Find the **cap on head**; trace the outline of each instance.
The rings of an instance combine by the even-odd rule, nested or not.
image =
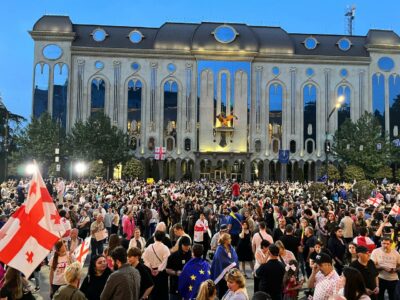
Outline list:
[[[315,261],[317,264],[328,263],[332,264],[332,260],[331,256],[327,254],[322,252],[323,253],[318,254],[316,257]]]
[[[364,246],[357,246],[356,249],[356,253],[366,253],[370,252],[367,250],[369,249]]]

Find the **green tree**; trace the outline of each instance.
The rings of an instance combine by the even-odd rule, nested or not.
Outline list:
[[[65,134],[62,128],[51,117],[48,113],[43,113],[39,119],[33,118],[31,123],[19,133],[16,139],[18,147],[12,158],[14,164],[18,164],[35,159],[42,168],[44,174],[47,175],[50,167],[54,162],[55,156],[55,149],[59,147],[61,156],[61,163],[64,159],[65,151]]]
[[[144,168],[141,162],[138,160],[134,158],[132,158],[126,162],[123,166],[122,171],[122,175],[123,177],[128,179],[131,178],[137,178],[142,179],[144,175]]]
[[[385,166],[380,169],[374,174],[374,178],[377,179],[381,180],[385,178],[389,180],[391,180],[393,177],[393,170],[389,166]]]
[[[328,177],[329,181],[337,181],[341,179],[340,173],[337,167],[332,164],[329,164],[328,167]],[[325,167],[319,169],[318,177],[321,177],[325,175],[326,174],[326,170]]]
[[[368,177],[372,178],[381,168],[390,163],[392,156],[391,157],[392,146],[386,135],[382,136],[382,132],[381,127],[377,119],[370,113],[365,113],[354,123],[349,119],[344,122],[338,131],[337,130],[334,136],[334,142],[332,149],[334,154],[340,161],[346,165],[352,165],[360,167],[364,170]]]
[[[344,180],[348,182],[352,182],[355,180],[357,181],[364,180],[366,176],[364,170],[360,167],[354,165],[350,165],[346,167],[343,174]]]
[[[309,192],[311,195],[313,200],[314,199],[321,199],[325,194],[327,190],[327,186],[323,183],[319,182],[315,182],[311,184],[309,188]]]
[[[353,189],[354,193],[354,197],[356,197],[359,199],[368,199],[371,194],[372,191],[375,187],[375,185],[368,180],[362,180],[353,185]]]
[[[97,114],[92,116],[85,122],[77,122],[72,129],[68,139],[72,154],[73,159],[83,159],[87,161],[96,161],[101,160],[106,168],[108,179],[112,173],[112,168],[117,164],[125,161],[128,157],[129,147],[128,149],[127,136],[115,126],[112,125],[109,117],[103,114]]]

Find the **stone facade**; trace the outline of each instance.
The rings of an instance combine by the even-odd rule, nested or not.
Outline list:
[[[225,178],[274,180],[301,179],[315,180],[325,161],[324,142],[338,127],[338,110],[334,111],[328,123],[328,115],[333,110],[342,90],[348,104],[349,117],[355,121],[366,111],[375,111],[375,107],[384,107],[385,130],[393,132],[393,138],[397,138],[398,126],[391,126],[389,118],[395,87],[391,86],[390,76],[396,80],[400,61],[400,38],[392,31],[370,30],[367,36],[343,36],[337,35],[289,34],[280,28],[247,26],[242,24],[220,24],[216,23],[184,24],[167,23],[158,28],[122,27],[72,24],[68,17],[44,16],[35,25],[30,33],[35,42],[34,67],[49,65],[49,75],[47,112],[53,114],[53,81],[55,65],[67,65],[69,72],[65,110],[67,131],[79,120],[86,120],[93,112],[93,81],[104,84],[104,104],[100,109],[135,141],[131,153],[144,163],[147,177],[178,179],[187,178],[196,179],[203,177],[220,179]],[[140,81],[140,116],[133,124],[128,118],[128,89]],[[372,78],[375,74],[384,79],[384,96],[379,99],[374,96]],[[55,45],[61,49],[61,56],[50,59],[42,50],[48,45]],[[159,146],[167,147],[165,161],[154,161],[154,149]],[[291,150],[288,164],[279,160],[279,150]],[[312,111],[316,118],[310,121],[304,107],[308,101],[313,101]],[[35,107],[38,83],[35,77],[33,93],[33,112]],[[224,126],[218,118],[222,114],[233,118]],[[93,39],[99,29],[106,33],[99,42]],[[169,104],[172,114],[166,115],[164,110]],[[129,36],[140,33],[134,43]],[[387,60],[388,67],[384,67],[382,57]],[[176,107],[167,103],[176,101]]]

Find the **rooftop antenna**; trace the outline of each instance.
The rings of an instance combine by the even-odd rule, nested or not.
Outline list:
[[[354,22],[355,16],[356,6],[354,5],[350,6],[352,7],[348,6],[347,8],[347,12],[346,10],[345,16],[347,20],[347,34],[351,36],[353,35],[354,26]]]

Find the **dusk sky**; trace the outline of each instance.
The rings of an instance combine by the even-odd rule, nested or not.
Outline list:
[[[30,117],[32,105],[33,63],[33,41],[28,33],[32,28],[35,22],[44,14],[53,14],[68,15],[75,24],[92,24],[159,27],[166,22],[191,22],[198,23],[204,21],[244,23],[251,25],[272,26],[279,26],[290,33],[301,33],[344,34],[346,27],[344,14],[348,5],[357,6],[354,35],[366,35],[369,29],[391,29],[400,35],[400,0],[383,1],[305,0],[301,1],[235,0],[202,0],[198,1],[186,0],[145,0],[116,0],[112,1],[106,0],[22,0],[1,0],[0,5],[0,93],[6,106],[11,112]]]

